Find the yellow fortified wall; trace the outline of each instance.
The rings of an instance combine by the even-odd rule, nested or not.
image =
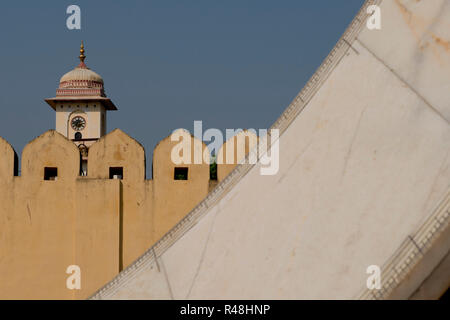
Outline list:
[[[22,153],[22,173],[20,177],[14,176],[14,152],[4,139],[0,141],[2,153],[0,160],[0,295],[0,299],[69,299],[84,298],[99,286],[113,277],[118,272],[119,220],[119,182],[110,180],[81,179],[78,177],[80,156],[77,147],[63,136],[53,131],[48,131],[27,145]],[[66,269],[71,265],[79,265],[82,271],[82,290],[68,290],[66,286]],[[57,180],[43,180],[45,168],[57,168],[58,172]]]
[[[189,134],[191,141],[191,164],[175,165],[171,160],[171,150],[178,142],[171,141],[170,137],[163,139],[156,147],[153,154],[153,180],[145,180],[146,167],[145,150],[138,142],[117,128],[100,139],[89,148],[88,176],[80,176],[80,154],[76,145],[55,131],[48,131],[29,143],[23,150],[21,176],[17,176],[18,161],[15,151],[4,139],[0,138],[0,299],[83,299],[88,297],[141,255],[177,223],[208,194],[210,182],[208,163],[194,164],[194,154],[195,148],[205,151],[206,145]],[[66,285],[69,275],[66,271],[70,265],[79,265],[81,272],[81,290],[69,290]],[[219,181],[236,165],[218,164]],[[175,167],[187,171],[187,180],[174,179]],[[122,179],[111,176],[121,170]]]

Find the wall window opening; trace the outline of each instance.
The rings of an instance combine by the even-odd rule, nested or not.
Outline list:
[[[78,132],[76,132],[74,137],[76,141],[82,140],[82,133]]]
[[[80,172],[81,176],[87,176],[87,169],[88,165],[87,160],[81,160],[81,168]]]
[[[56,181],[58,176],[58,169],[55,167],[45,167],[44,170],[44,180],[51,181]]]
[[[188,180],[188,168],[182,167],[178,167],[174,168],[174,180]]]
[[[109,178],[112,179],[123,179],[123,167],[110,167],[109,170]]]
[[[217,164],[215,161],[210,164],[210,180],[217,180]]]

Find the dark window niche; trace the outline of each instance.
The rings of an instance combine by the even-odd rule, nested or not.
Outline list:
[[[44,170],[44,180],[50,181],[54,181],[57,180],[58,174],[58,169],[54,167],[45,167]]]
[[[188,180],[188,168],[184,167],[178,167],[174,168],[174,180]]]
[[[214,162],[210,164],[210,180],[217,180],[217,164],[218,163]]]
[[[76,132],[74,137],[76,141],[82,140],[82,134],[80,132]]]
[[[118,179],[122,180],[123,178],[123,167],[110,167],[109,170],[109,178],[112,179]]]

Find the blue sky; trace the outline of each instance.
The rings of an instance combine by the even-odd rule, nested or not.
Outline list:
[[[193,120],[202,120],[204,129],[211,128],[268,128],[291,102],[335,44],[363,3],[363,0],[252,0],[212,0],[108,1],[104,0],[86,1],[6,1],[0,2],[0,64],[1,68],[0,85],[0,135],[12,144],[19,156],[25,144],[55,125],[54,112],[42,99],[54,96],[60,77],[78,64],[79,45],[81,40],[85,41],[86,64],[103,77],[107,94],[120,110],[108,115],[108,132],[118,127],[137,140],[146,148],[147,162],[147,177],[151,176],[152,152],[157,143],[178,127],[193,131]],[[81,7],[81,30],[68,30],[66,26],[66,9],[71,3]]]

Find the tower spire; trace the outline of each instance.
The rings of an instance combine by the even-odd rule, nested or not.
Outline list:
[[[84,45],[82,40],[81,43],[80,50],[80,54],[79,58],[82,64],[84,64],[84,61],[86,57],[84,54],[85,50],[84,49]]]

